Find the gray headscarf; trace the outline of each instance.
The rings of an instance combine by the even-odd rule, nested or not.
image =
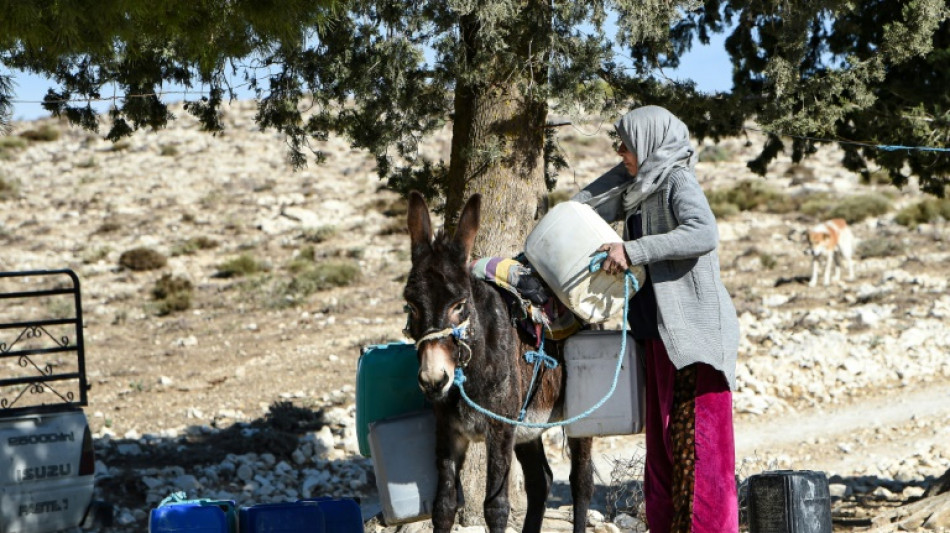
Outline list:
[[[615,123],[615,128],[626,147],[637,155],[639,166],[638,172],[633,182],[626,187],[623,200],[624,211],[629,212],[639,205],[643,200],[660,187],[672,170],[679,167],[685,167],[692,171],[696,163],[695,153],[690,144],[688,128],[684,123],[667,110],[658,106],[645,106],[630,111]]]

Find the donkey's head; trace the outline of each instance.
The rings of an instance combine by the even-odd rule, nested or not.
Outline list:
[[[419,386],[430,400],[437,401],[445,398],[452,385],[456,367],[467,363],[472,354],[470,344],[477,321],[473,300],[469,264],[472,247],[479,226],[480,196],[476,194],[470,198],[463,209],[456,232],[451,238],[441,231],[433,235],[429,210],[423,197],[417,191],[409,195],[408,224],[411,241],[411,259],[412,265],[404,292],[409,311],[409,335],[416,340],[420,366],[418,377]]]

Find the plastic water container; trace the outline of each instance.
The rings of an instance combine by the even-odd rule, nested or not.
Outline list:
[[[584,330],[567,338],[564,350],[566,381],[565,415],[569,418],[582,414],[599,402],[609,390],[614,378],[622,341],[623,332],[607,330]],[[589,415],[566,426],[566,434],[570,437],[582,437],[632,434],[641,432],[644,428],[645,404],[644,366],[636,351],[634,339],[628,335],[621,368],[615,390],[606,402]]]
[[[831,504],[828,480],[823,472],[806,470],[798,471],[780,470],[767,472],[750,476],[748,480],[749,500],[749,519],[750,533],[832,533]]]
[[[371,457],[371,451],[368,440],[369,425],[378,420],[426,408],[427,403],[418,383],[418,358],[414,344],[405,343],[392,343],[388,344],[370,346],[363,349],[358,363],[356,389],[356,420],[358,447],[361,454],[365,457]]]
[[[528,236],[525,245],[525,255],[531,264],[562,302],[574,312],[579,318],[588,323],[602,323],[612,317],[621,317],[624,301],[624,276],[606,274],[603,270],[589,271],[591,261],[600,246],[606,243],[622,242],[617,232],[590,207],[579,202],[569,201],[554,206],[539,222]],[[637,288],[645,280],[645,271],[641,265],[631,269],[638,282]],[[631,297],[635,291],[635,287],[630,286]]]
[[[197,500],[190,500],[168,503],[151,510],[148,529],[149,533],[237,533],[235,505],[233,501]]]
[[[375,422],[370,425],[370,443],[377,487],[384,521],[387,526],[428,519],[431,515],[437,484],[437,474],[435,452],[435,417],[430,408],[400,416]]]
[[[292,502],[261,504],[240,508],[238,513],[239,521],[239,532],[244,533],[326,533],[324,513],[318,503],[313,501]]]
[[[317,504],[323,513],[326,533],[364,533],[361,510],[358,503],[350,498],[335,499],[328,497],[321,497],[301,500],[297,502],[313,502]]]

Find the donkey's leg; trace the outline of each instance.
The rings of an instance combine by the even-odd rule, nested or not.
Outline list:
[[[506,530],[510,507],[508,493],[509,477],[514,445],[514,428],[506,423],[495,422],[489,430],[485,441],[487,461],[486,490],[485,499],[483,507],[486,525],[491,533],[502,533]]]
[[[569,478],[571,489],[573,508],[573,533],[583,533],[586,527],[588,511],[593,494],[592,437],[583,438],[569,438],[568,442],[571,458],[571,470]]]
[[[442,435],[437,426],[436,457],[438,478],[432,514],[432,522],[434,531],[440,533],[446,533],[452,530],[459,504],[461,493],[459,478],[469,443],[457,434]]]
[[[515,454],[522,467],[528,503],[526,515],[522,531],[526,533],[533,533],[540,532],[545,509],[545,505],[553,480],[553,474],[551,470],[544,451],[542,439],[539,437],[534,440],[515,445]]]

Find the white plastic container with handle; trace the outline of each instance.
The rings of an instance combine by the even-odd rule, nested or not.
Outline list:
[[[574,314],[587,323],[603,323],[609,319],[621,316],[624,303],[624,277],[608,274],[601,269],[590,273],[590,264],[600,246],[606,243],[622,242],[617,232],[590,207],[576,201],[567,201],[554,206],[539,222],[526,239],[525,255],[532,265],[561,301],[571,309]],[[646,277],[642,266],[637,266],[630,269],[637,279],[637,287],[630,286],[631,297]]]

